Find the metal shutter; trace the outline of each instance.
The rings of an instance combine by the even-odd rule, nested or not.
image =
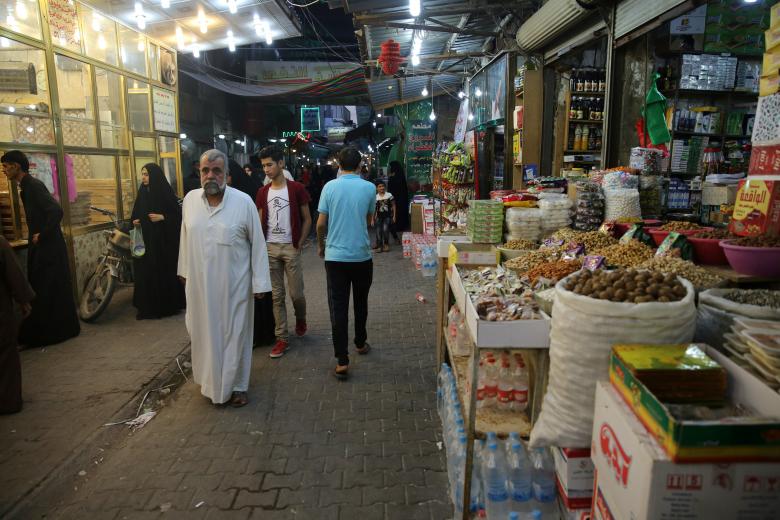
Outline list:
[[[615,39],[619,38],[659,16],[671,9],[683,3],[686,0],[624,0],[617,5],[615,23]]]

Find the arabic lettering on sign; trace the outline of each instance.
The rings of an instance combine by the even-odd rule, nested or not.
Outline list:
[[[407,178],[411,180],[416,180],[423,184],[428,184],[431,180],[432,156],[435,145],[435,123],[426,121],[414,121],[408,123],[406,150],[407,166]]]
[[[157,131],[171,132],[173,133],[177,132],[175,102],[175,97],[173,92],[155,87],[153,93],[154,119],[154,126]]]

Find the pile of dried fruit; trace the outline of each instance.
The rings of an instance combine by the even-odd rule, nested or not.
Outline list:
[[[497,297],[481,296],[474,300],[474,303],[478,316],[482,319],[490,321],[507,321],[531,319],[540,319],[542,316],[540,312],[539,305],[533,298],[532,293],[521,295],[512,295],[504,297]]]
[[[653,271],[677,275],[688,280],[698,289],[705,289],[714,287],[720,284],[724,281],[721,277],[689,261],[674,257],[668,256],[663,256],[659,257],[655,257],[641,264],[639,267]]]
[[[735,238],[727,229],[723,228],[724,229],[714,229],[710,231],[703,231],[696,234],[692,236],[696,238],[707,239],[722,239]]]
[[[577,294],[603,300],[609,300],[615,302],[643,303],[652,302],[669,302],[678,301],[684,298],[687,292],[685,286],[672,274],[663,274],[659,272],[639,271],[632,269],[621,269],[612,271],[595,270],[595,271],[583,270],[567,279],[564,288]]]
[[[702,227],[700,225],[692,222],[682,221],[674,221],[674,220],[666,223],[658,228],[656,229],[667,231],[674,232],[696,230]]]
[[[619,267],[635,267],[654,256],[654,251],[646,245],[636,240],[632,240],[626,244],[619,243],[590,252],[589,254],[605,257],[607,265]]]
[[[754,290],[736,289],[723,294],[723,298],[733,301],[737,303],[761,306],[776,308],[780,308],[780,291],[760,289]]]
[[[588,231],[590,232],[582,233],[577,239],[577,241],[585,246],[586,254],[590,254],[590,252],[610,246],[618,243],[618,240],[610,235],[596,231]]]
[[[543,249],[545,250],[534,251],[515,258],[511,259],[504,263],[505,267],[512,269],[518,273],[523,274],[541,264],[558,258],[558,254],[548,249]]]
[[[574,272],[578,271],[582,266],[582,261],[578,259],[572,260],[557,260],[543,263],[528,271],[527,275],[532,284],[536,282],[540,277],[551,281],[556,282]]]
[[[780,237],[758,236],[752,237],[744,237],[734,241],[733,244],[739,246],[746,247],[769,248],[773,248],[780,247]]]
[[[516,250],[534,250],[538,248],[538,244],[535,242],[527,240],[509,240],[501,246],[502,248]]]
[[[581,243],[580,240],[584,233],[580,231],[575,230],[567,227],[559,229],[552,234],[551,237],[558,240],[562,240],[566,243],[572,242],[576,242]]]

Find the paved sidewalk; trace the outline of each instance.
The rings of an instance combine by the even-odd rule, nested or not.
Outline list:
[[[304,267],[310,331],[304,339],[294,338],[289,353],[279,360],[268,359],[269,348],[256,349],[247,408],[214,408],[193,383],[187,383],[146,427],[106,451],[104,462],[90,469],[55,503],[41,504],[24,512],[26,518],[155,518],[367,519],[440,520],[453,516],[446,495],[447,485],[444,452],[439,449],[440,427],[435,408],[435,281],[422,278],[397,245],[391,253],[376,255],[369,316],[369,341],[374,348],[368,356],[352,356],[351,379],[340,383],[330,373],[334,365],[325,289],[324,267],[311,248],[305,250]],[[414,299],[419,289],[430,302],[422,305]]]
[[[178,355],[187,350],[189,339],[185,331],[183,314],[162,320],[136,322],[131,287],[119,290],[104,315],[94,324],[83,324],[80,336],[66,342],[41,349],[30,349],[22,352],[24,409],[19,414],[0,416],[0,518],[21,500],[34,500],[34,494],[54,480],[85,452],[103,432],[103,424],[121,418],[117,416],[145,385]]]

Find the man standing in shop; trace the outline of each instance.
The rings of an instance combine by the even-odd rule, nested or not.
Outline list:
[[[367,338],[366,324],[368,311],[368,298],[373,272],[368,225],[374,214],[376,189],[373,184],[360,178],[359,171],[362,156],[355,147],[345,147],[338,153],[339,173],[336,179],[327,183],[322,191],[318,208],[319,214],[317,225],[318,254],[325,259],[329,305],[335,356],[338,362],[333,374],[339,379],[346,379],[348,375],[349,360],[348,351],[348,324],[350,288],[354,299],[355,336],[354,341],[358,354],[368,354],[370,347]]]
[[[195,189],[201,188],[200,173],[200,161],[193,161],[191,167],[191,171],[189,175],[183,180],[183,191],[184,195]]]
[[[32,303],[32,312],[23,322],[19,336],[19,343],[30,348],[57,344],[80,334],[80,326],[73,294],[68,256],[65,241],[60,225],[63,215],[62,209],[43,182],[29,175],[29,160],[23,152],[13,149],[0,158],[5,174],[9,179],[17,182],[21,189],[20,196],[24,207],[28,229],[27,276],[36,296]]]
[[[178,273],[185,286],[187,304],[185,322],[191,341],[193,380],[201,386],[201,393],[215,404],[229,404],[235,408],[247,405],[252,356],[254,300],[262,298],[271,288],[266,247],[256,208],[249,196],[227,185],[228,161],[224,153],[210,149],[200,157],[202,189],[192,190],[184,199],[179,256]]]
[[[296,318],[295,333],[300,337],[306,333],[306,305],[301,258],[301,251],[311,229],[311,217],[309,207],[310,197],[304,186],[297,182],[287,179],[284,173],[284,154],[277,146],[269,146],[262,149],[259,155],[264,172],[270,183],[259,190],[255,201],[259,212],[267,244],[272,288],[276,343],[270,354],[271,358],[281,358],[289,348],[285,284],[285,274]]]

